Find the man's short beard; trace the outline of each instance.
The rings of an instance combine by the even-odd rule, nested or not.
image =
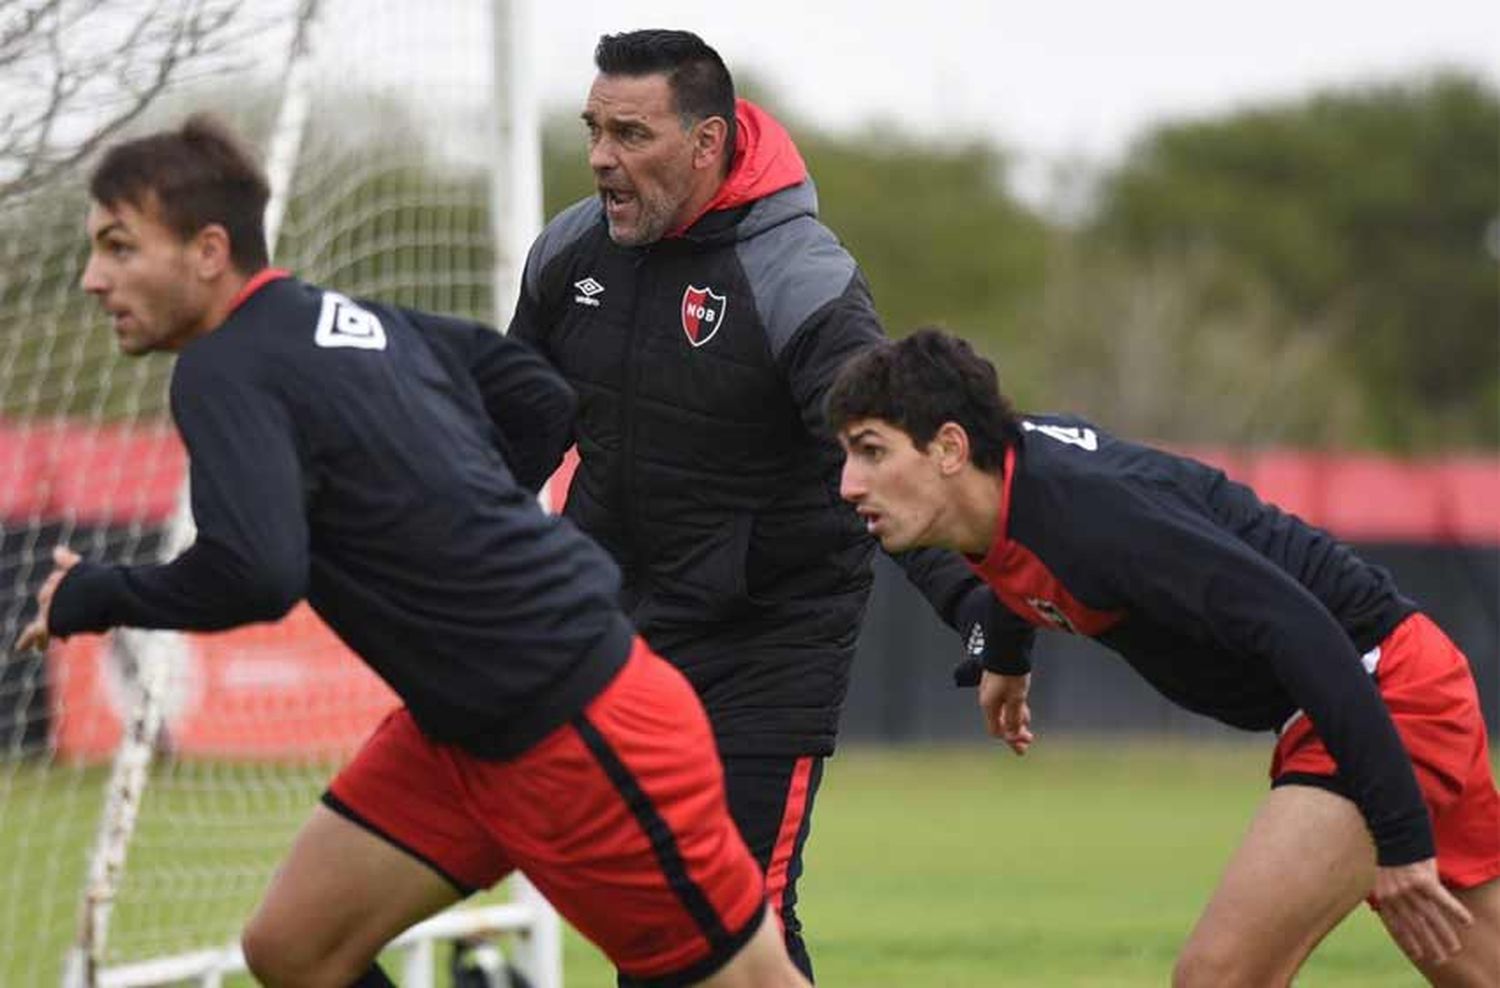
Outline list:
[[[607,220],[610,239],[620,246],[629,248],[648,245],[659,241],[667,235],[670,229],[671,218],[681,206],[681,202],[660,204],[662,208],[650,208],[656,204],[649,204],[643,199],[637,198],[639,220],[635,225],[635,232],[629,239],[623,239],[618,235],[614,223]]]
[[[663,223],[646,226],[637,224],[631,237],[623,238],[618,234],[614,224],[609,223],[609,234],[611,238],[618,246],[627,247],[644,246],[659,241],[665,236],[667,226]]]

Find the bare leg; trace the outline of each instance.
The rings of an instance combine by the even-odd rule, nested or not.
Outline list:
[[[812,988],[810,984],[792,962],[787,952],[777,920],[768,908],[766,916],[758,931],[730,962],[711,977],[699,983],[704,988]]]
[[[408,927],[460,899],[457,890],[441,876],[411,856],[320,804],[300,832],[243,935],[243,948],[252,973],[267,988],[342,988],[363,974],[386,943]]]
[[[1286,986],[1316,945],[1372,890],[1376,870],[1375,849],[1357,807],[1347,799],[1315,787],[1291,785],[1273,789],[1263,802],[1178,959],[1173,982],[1176,988],[1207,986],[1217,988]]]
[[[1482,885],[1463,891],[1454,890],[1454,895],[1472,912],[1474,923],[1460,932],[1462,946],[1460,952],[1439,965],[1415,964],[1430,983],[1441,988],[1492,988],[1500,983],[1500,879],[1494,879]]]

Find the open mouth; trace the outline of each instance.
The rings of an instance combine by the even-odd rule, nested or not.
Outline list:
[[[600,193],[607,210],[611,213],[619,212],[637,201],[637,197],[633,193],[623,190],[608,188],[601,188]]]

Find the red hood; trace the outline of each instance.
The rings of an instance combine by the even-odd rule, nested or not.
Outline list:
[[[742,206],[804,181],[808,176],[807,168],[791,138],[782,125],[763,109],[745,99],[738,99],[736,107],[737,139],[731,170],[715,196],[702,211],[667,236],[679,236],[709,212]]]

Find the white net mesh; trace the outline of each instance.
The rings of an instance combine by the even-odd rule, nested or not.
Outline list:
[[[107,962],[116,963],[232,942],[282,851],[336,766],[393,700],[307,611],[279,624],[217,636],[77,637],[46,655],[0,654],[0,985],[54,985],[79,923],[79,906],[112,753],[129,707],[142,648],[161,647],[168,670],[164,752],[153,768],[110,924]],[[275,257],[276,264],[337,290],[491,321],[495,258],[489,211],[487,104],[492,70],[490,4],[481,0],[326,0],[318,7],[308,67],[311,108]],[[0,254],[0,630],[7,647],[25,621],[55,545],[65,543],[93,559],[149,562],[161,550],[184,473],[183,452],[164,414],[169,358],[120,358],[105,322],[77,286],[84,257],[85,170],[66,163],[69,145],[59,136],[46,148],[48,175],[18,187],[26,165],[0,158]],[[160,96],[124,132],[174,124],[188,111],[214,110],[232,121],[264,151],[268,147],[299,4],[243,3],[213,32],[212,58],[185,59]],[[121,1],[70,29],[117,56],[132,24],[182,5]],[[58,111],[73,147],[133,96],[125,80]],[[9,94],[47,81],[46,30],[22,79],[0,79]]]

